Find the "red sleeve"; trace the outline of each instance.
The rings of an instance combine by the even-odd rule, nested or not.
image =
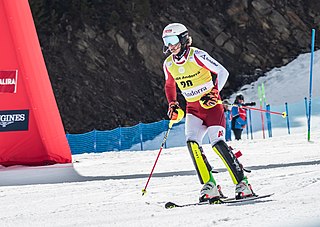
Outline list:
[[[175,81],[172,76],[170,72],[168,71],[166,67],[164,67],[165,75],[166,75],[165,88],[166,97],[168,102],[169,103],[177,100],[176,85]]]

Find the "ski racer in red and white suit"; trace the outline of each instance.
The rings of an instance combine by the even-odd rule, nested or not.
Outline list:
[[[169,51],[172,53],[164,60],[163,69],[165,76],[165,92],[169,105],[168,118],[175,120],[180,108],[179,104],[177,101],[176,84],[178,86],[187,103],[186,112],[185,132],[187,145],[189,151],[200,181],[204,185],[200,192],[200,201],[209,201],[213,203],[218,202],[221,195],[215,180],[212,174],[212,169],[202,149],[202,141],[205,134],[207,132],[214,152],[218,154],[227,168],[233,181],[236,186],[236,198],[251,197],[253,193],[248,184],[247,178],[244,175],[243,169],[237,158],[233,153],[231,148],[225,142],[225,121],[223,105],[217,101],[221,100],[219,93],[225,84],[229,74],[226,69],[206,52],[197,48],[191,47],[191,37],[189,37],[187,28],[183,25],[179,23],[173,23],[166,26],[163,31],[162,37],[164,44],[165,54]]]

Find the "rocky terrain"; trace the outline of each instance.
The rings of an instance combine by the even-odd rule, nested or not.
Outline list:
[[[311,28],[320,29],[320,5],[317,0],[264,0],[176,1],[135,0],[131,1],[105,0],[70,0],[66,1],[54,0],[29,0],[47,67],[66,132],[73,133],[83,133],[94,129],[107,130],[122,126],[131,126],[141,122],[153,122],[166,118],[167,104],[164,93],[164,77],[162,71],[162,63],[165,57],[162,51],[161,33],[164,27],[170,22],[179,22],[186,25],[193,40],[193,45],[205,50],[224,65],[230,71],[230,76],[221,96],[226,97],[239,89],[241,85],[250,83],[272,68],[285,65],[299,54],[310,51]],[[317,50],[320,42],[316,41]]]

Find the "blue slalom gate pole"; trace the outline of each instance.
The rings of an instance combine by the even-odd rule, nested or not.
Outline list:
[[[225,135],[226,133],[225,137],[226,141],[231,141],[231,127],[230,114],[230,110],[226,110],[228,111],[225,111],[226,125],[226,131]]]
[[[253,139],[252,125],[252,120],[251,111],[249,108],[249,119],[250,117],[249,125],[250,129],[251,139]]]
[[[266,106],[266,110],[269,112],[266,112],[266,117],[267,121],[268,131],[269,137],[272,137],[272,129],[271,118],[270,109],[271,111],[270,104],[267,104]]]
[[[248,117],[246,120],[246,129],[247,139],[249,139],[249,132],[248,121]],[[248,109],[246,109],[246,116],[248,116]]]
[[[310,141],[311,127],[311,113],[312,95],[312,84],[313,66],[314,51],[315,35],[315,29],[312,29],[312,33],[311,48],[311,54],[310,71],[310,76],[309,93],[309,103],[308,120],[308,141]]]
[[[304,99],[305,101],[305,105],[306,115],[307,121],[308,119],[308,108],[307,97],[305,97]]]
[[[290,129],[289,118],[288,109],[288,105],[286,101],[285,105],[286,113],[287,122],[288,134],[290,134]]]

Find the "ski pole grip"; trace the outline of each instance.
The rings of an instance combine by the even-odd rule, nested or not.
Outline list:
[[[169,123],[169,127],[170,129],[173,125],[174,124],[179,122],[183,119],[184,115],[184,111],[183,110],[179,108],[178,110],[177,108],[178,115],[177,113],[177,118],[175,119],[171,119]]]

